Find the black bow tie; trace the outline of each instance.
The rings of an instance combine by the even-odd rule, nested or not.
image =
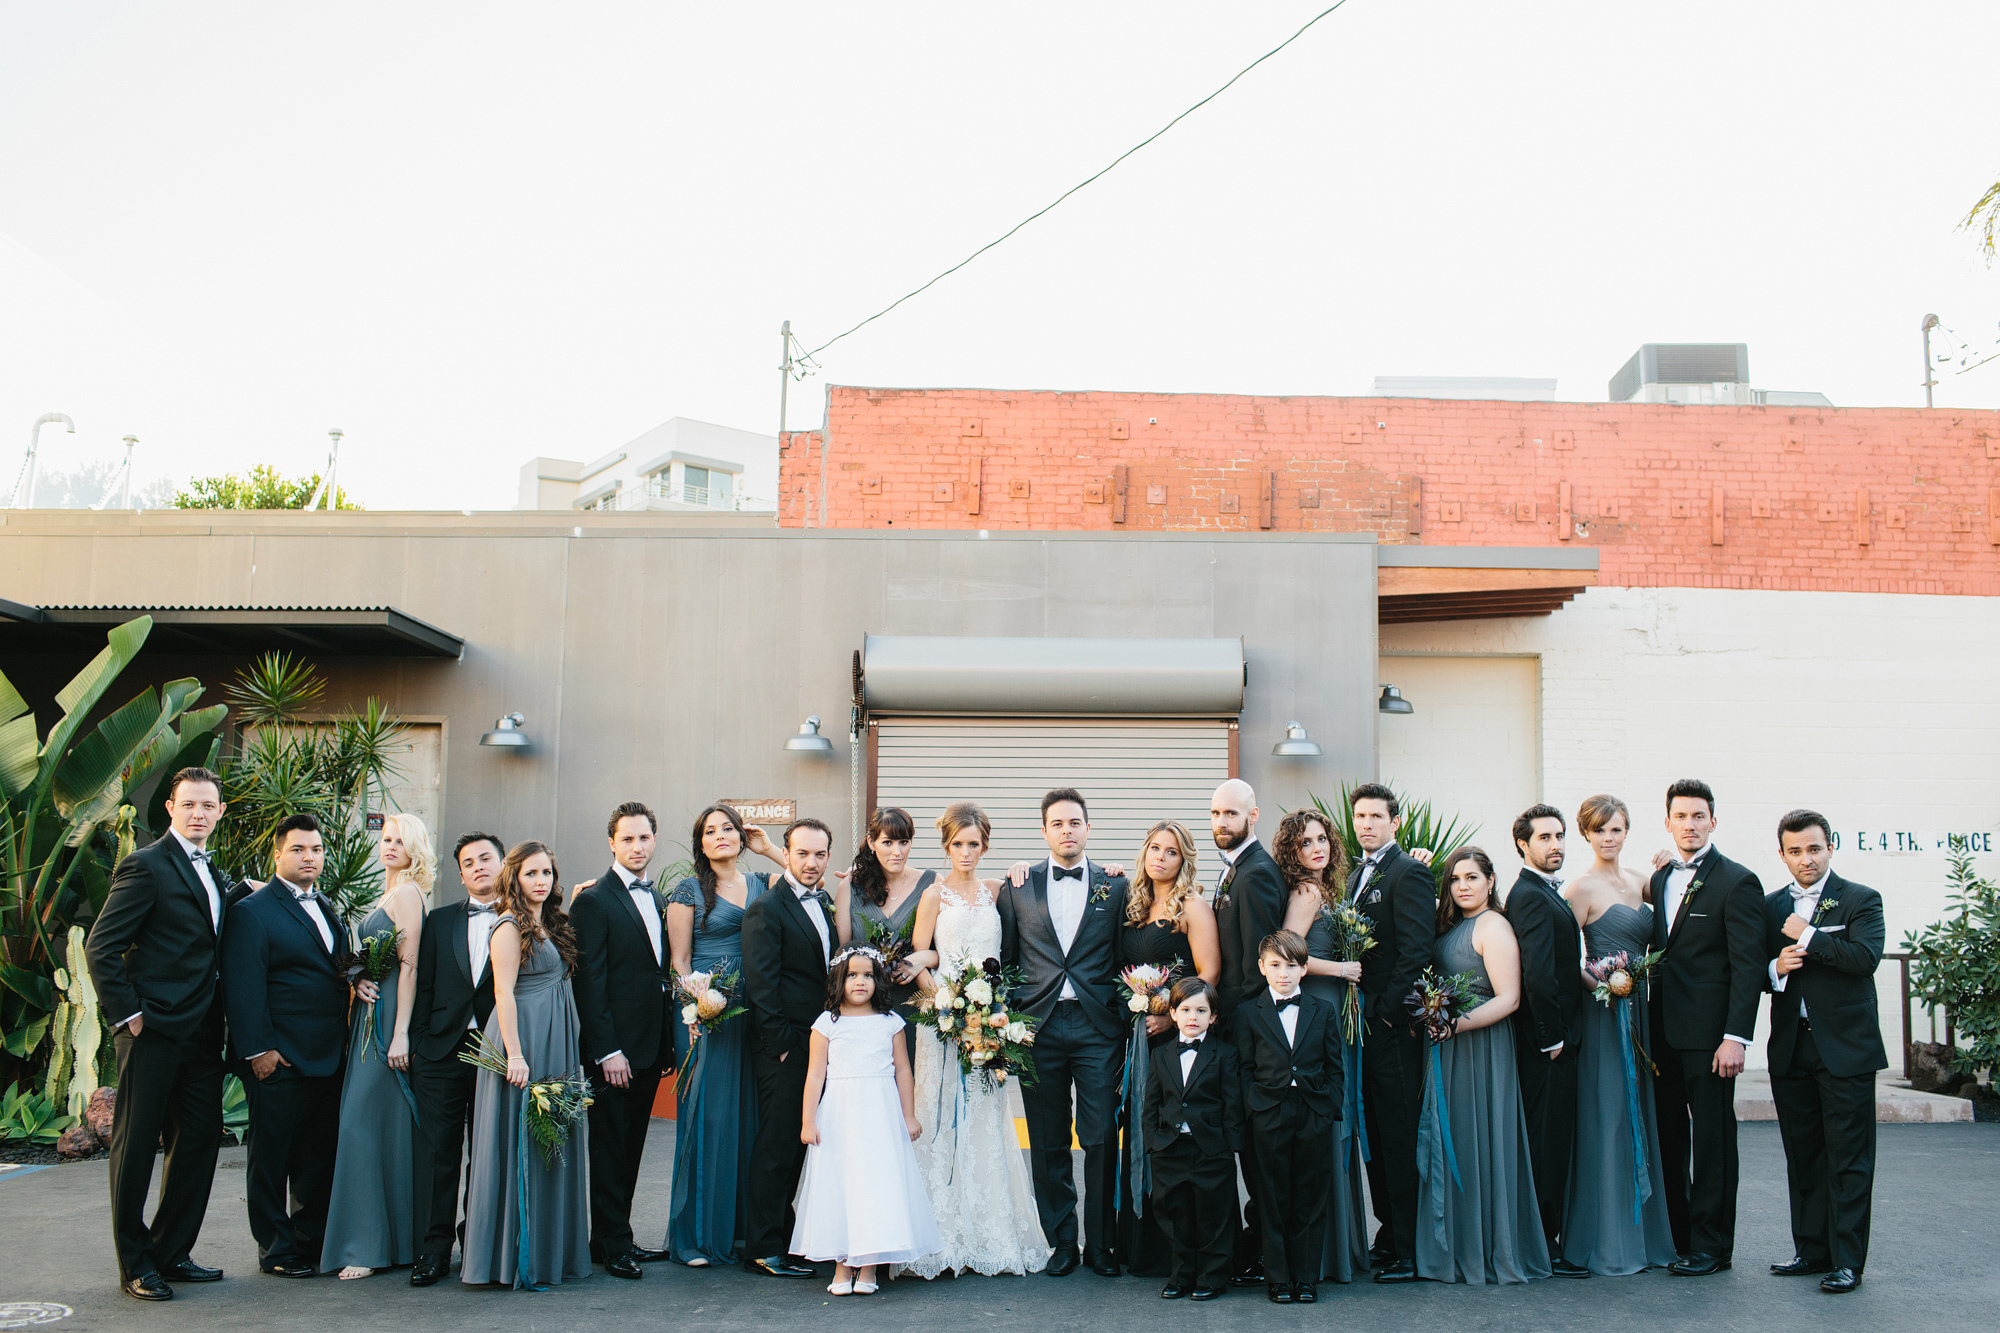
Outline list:
[[[1301,994],[1295,994],[1285,997],[1274,997],[1274,1006],[1280,1011],[1289,1008],[1298,1006],[1301,1002]]]
[[[481,903],[474,900],[468,900],[467,911],[468,915],[489,914],[498,915],[499,911],[497,901],[488,903]]]
[[[190,861],[198,864],[212,862],[212,857],[210,853],[202,849],[195,849],[188,852]]]
[[[801,903],[808,900],[816,902],[823,908],[830,908],[832,899],[824,890],[816,889],[800,889],[799,894]]]
[[[1184,1050],[1191,1050],[1197,1048],[1205,1038],[1198,1037],[1194,1039],[1180,1039],[1178,1045]]]
[[[646,879],[636,879],[628,885],[629,891],[651,893],[654,887],[654,882]]]
[[[1083,865],[1079,865],[1066,868],[1052,864],[1052,881],[1066,879],[1075,879],[1081,882],[1083,875]]]

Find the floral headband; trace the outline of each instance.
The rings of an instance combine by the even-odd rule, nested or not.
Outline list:
[[[868,958],[879,968],[886,969],[888,962],[886,956],[880,951],[870,945],[858,945],[844,948],[834,955],[829,962],[828,969],[830,973],[847,959],[858,956]]]

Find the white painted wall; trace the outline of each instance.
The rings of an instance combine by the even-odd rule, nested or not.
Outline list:
[[[1436,757],[1438,736],[1462,727],[1488,742],[1508,725],[1480,716],[1518,717],[1519,656],[1540,661],[1540,796],[1571,814],[1594,791],[1617,793],[1635,810],[1629,863],[1642,870],[1653,849],[1668,845],[1662,824],[1664,788],[1678,776],[1704,777],[1717,792],[1717,847],[1755,870],[1770,890],[1789,881],[1776,852],[1775,821],[1794,806],[1817,808],[1840,829],[1995,829],[2000,816],[2000,599],[1741,590],[1596,588],[1549,617],[1384,626],[1380,631],[1381,679],[1399,684],[1418,710],[1411,718],[1381,718],[1381,766],[1386,777],[1440,773],[1440,792],[1456,782]],[[1835,857],[1836,871],[1884,893],[1891,948],[1945,911],[1943,856],[1844,851]],[[1461,797],[1488,826],[1479,837],[1496,852],[1507,848],[1501,793],[1520,786],[1494,761],[1494,795]],[[1884,1030],[1895,1066],[1901,1031],[1897,967],[1885,962],[1880,974]],[[2000,876],[2000,854],[1979,859],[1981,872]]]

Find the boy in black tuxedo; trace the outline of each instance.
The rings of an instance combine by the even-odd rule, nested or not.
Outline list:
[[[1340,1118],[1344,1086],[1340,1035],[1334,1009],[1299,990],[1309,957],[1305,940],[1294,932],[1279,930],[1260,942],[1259,965],[1268,987],[1252,1001],[1238,1006],[1232,1021],[1234,1041],[1246,1082],[1245,1096],[1256,1168],[1268,1298],[1279,1304],[1315,1302],[1331,1180],[1333,1123]]]
[[[1244,1146],[1244,1111],[1241,1067],[1235,1051],[1211,1033],[1219,999],[1216,987],[1198,977],[1181,979],[1170,991],[1171,1014],[1180,1038],[1152,1049],[1147,1077],[1145,1134],[1153,1175],[1152,1200],[1173,1247],[1174,1266],[1161,1298],[1207,1300],[1222,1296],[1238,1221],[1235,1156]]]

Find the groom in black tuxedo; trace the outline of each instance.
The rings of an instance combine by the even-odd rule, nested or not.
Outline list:
[[[1875,1077],[1888,1064],[1880,1031],[1874,975],[1886,944],[1883,905],[1878,892],[1830,872],[1831,830],[1825,817],[1811,810],[1793,810],[1779,824],[1780,851],[1795,883],[1768,896],[1764,905],[1768,980],[1773,992],[1768,1050],[1772,1089],[1787,1161],[1795,1258],[1771,1268],[1779,1276],[1822,1274],[1821,1289],[1844,1295],[1861,1285],[1868,1247],[1876,1150]]]
[[[1066,1276],[1078,1266],[1077,1190],[1072,1153],[1072,1098],[1074,1094],[1074,1137],[1084,1152],[1084,1259],[1098,1275],[1117,1276],[1120,1269],[1114,1247],[1117,1149],[1116,1124],[1127,1020],[1114,992],[1118,969],[1117,938],[1124,911],[1127,879],[1111,877],[1086,858],[1089,826],[1085,799],[1073,789],[1059,787],[1042,798],[1043,833],[1052,855],[1031,869],[1022,887],[1003,882],[996,905],[1002,923],[1002,963],[1021,967],[1024,980],[1012,1003],[1036,1018],[1036,1085],[1022,1089],[1035,1197],[1045,1238],[1055,1248],[1046,1272]]]
[[[190,1253],[204,1217],[223,1131],[224,1007],[217,981],[227,909],[242,893],[205,849],[225,810],[217,775],[199,767],[175,773],[162,790],[171,823],[169,834],[118,862],[109,892],[88,936],[84,951],[104,1015],[112,1019],[117,1067],[117,1092],[110,1145],[110,1185],[113,1226],[122,1289],[139,1300],[171,1300],[170,1282],[218,1281],[224,1273],[196,1264]],[[165,1144],[159,1203],[150,1227],[144,1215],[156,1147]]]
[[[1226,1018],[1241,1004],[1251,1002],[1268,989],[1259,970],[1259,942],[1281,928],[1289,892],[1274,860],[1254,832],[1260,813],[1253,788],[1238,778],[1220,784],[1211,797],[1211,831],[1222,860],[1213,898],[1221,957],[1219,1016]],[[1262,1260],[1263,1238],[1256,1163],[1247,1147],[1240,1161],[1248,1198],[1242,1227],[1233,1246],[1231,1284],[1238,1286],[1261,1286],[1265,1279]]]
[[[581,1023],[581,1048],[594,1091],[589,1115],[591,1249],[607,1273],[624,1278],[643,1278],[641,1263],[667,1258],[666,1251],[636,1245],[631,1224],[631,1210],[656,1091],[674,1049],[668,978],[671,971],[660,904],[646,871],[656,847],[657,822],[652,811],[640,802],[616,806],[607,823],[613,866],[573,898],[569,910],[580,950],[573,985]]]
[[[453,854],[468,900],[435,907],[426,918],[420,939],[411,1018],[410,1080],[418,1111],[419,1132],[415,1147],[414,1223],[420,1238],[419,1257],[410,1274],[411,1286],[431,1286],[447,1275],[458,1220],[460,1172],[478,1074],[476,1067],[461,1060],[491,1015],[495,1002],[490,960],[490,934],[498,915],[497,892],[506,849],[494,834],[473,831],[458,838]]]
[[[1579,1012],[1582,1000],[1582,935],[1572,907],[1561,895],[1555,874],[1564,865],[1566,821],[1554,806],[1538,803],[1516,818],[1511,833],[1524,866],[1506,900],[1505,913],[1516,934],[1520,953],[1523,1001],[1513,1017],[1515,1055],[1536,1190],[1554,1276],[1588,1279],[1591,1270],[1563,1258],[1561,1245],[1577,1116]]]
[[[1683,778],[1668,788],[1666,822],[1679,856],[1653,874],[1649,894],[1654,907],[1654,949],[1665,953],[1655,971],[1650,1019],[1652,1056],[1659,1069],[1655,1090],[1666,1205],[1679,1260],[1668,1268],[1675,1275],[1704,1277],[1732,1266],[1739,1169],[1734,1091],[1766,984],[1762,887],[1754,874],[1716,851],[1710,840],[1715,823],[1713,792],[1704,781]]]
[[[745,1269],[770,1276],[812,1278],[816,1270],[787,1253],[795,1219],[792,1205],[805,1157],[801,1134],[811,1026],[826,1008],[829,962],[837,939],[830,896],[820,887],[830,858],[831,829],[810,816],[794,821],[783,834],[786,875],[750,904],[741,927],[743,991],[748,1002],[759,1117],[748,1170]]]
[[[316,818],[301,813],[280,820],[275,833],[275,877],[231,908],[221,970],[232,1048],[249,1072],[246,1191],[250,1228],[258,1245],[261,1272],[300,1279],[316,1275],[334,1176],[350,991],[346,969],[350,953],[345,923],[314,887],[324,864],[325,848]]]
[[[1375,1283],[1413,1283],[1418,1202],[1417,1136],[1424,1082],[1423,1051],[1403,1002],[1432,960],[1437,887],[1432,869],[1402,850],[1396,840],[1401,820],[1399,799],[1388,786],[1367,782],[1351,792],[1353,824],[1364,857],[1349,875],[1348,898],[1371,921],[1375,943],[1362,957],[1361,995],[1365,1028],[1362,1083],[1365,1123],[1372,1156],[1367,1165],[1369,1193],[1380,1226],[1370,1251]]]

